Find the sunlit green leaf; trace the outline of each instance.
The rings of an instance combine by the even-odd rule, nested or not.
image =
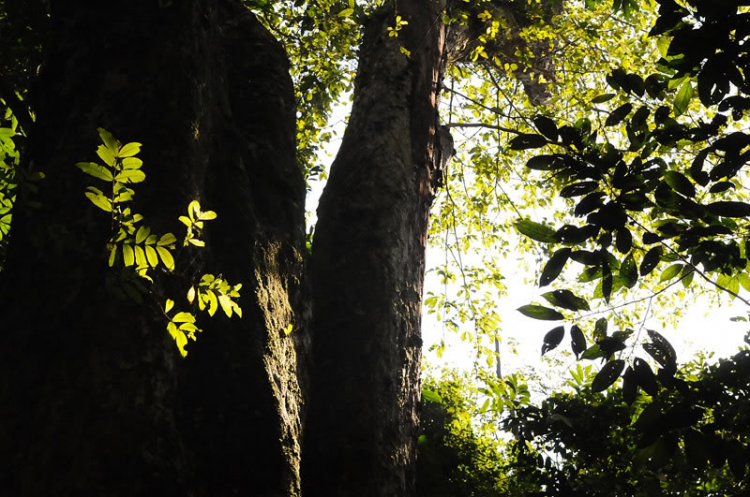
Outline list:
[[[133,248],[130,244],[123,244],[123,257],[125,266],[128,267],[134,265],[135,261],[135,254]]]
[[[155,268],[158,264],[158,258],[157,253],[153,246],[147,245],[144,248],[147,259],[150,266]]]
[[[126,169],[121,172],[115,176],[115,181],[123,183],[137,183],[141,182],[145,180],[146,176],[144,172],[138,169]]]
[[[164,246],[168,246],[174,244],[176,241],[176,237],[171,233],[166,233],[161,237],[157,243],[157,245],[162,247]]]
[[[168,249],[162,246],[157,246],[156,249],[163,263],[167,269],[171,271],[174,270],[175,265],[174,264],[174,259],[172,255]]]
[[[140,143],[132,142],[122,146],[117,154],[117,157],[124,158],[131,157],[135,155],[140,152],[140,147],[142,146]]]
[[[141,226],[138,230],[136,234],[136,244],[140,244],[143,243],[150,234],[150,228],[146,226]]]
[[[80,162],[75,165],[84,172],[96,178],[101,179],[107,181],[112,181],[113,177],[111,171],[107,168],[98,164],[89,162]]]
[[[693,90],[692,85],[690,79],[687,79],[683,84],[679,90],[675,98],[674,105],[673,109],[676,117],[682,114],[686,111],[693,96]]]
[[[110,132],[100,127],[97,130],[106,148],[110,150],[112,154],[118,151],[119,147],[117,141]]]
[[[85,192],[85,195],[94,205],[107,212],[112,212],[112,206],[110,200],[102,195],[94,193],[89,191],[90,192]]]
[[[97,150],[97,154],[108,166],[114,167],[116,163],[116,159],[112,151],[108,148],[102,145],[100,145]]]
[[[665,269],[661,274],[660,281],[667,281],[672,279],[678,275],[683,269],[683,264],[676,263],[670,266]]]

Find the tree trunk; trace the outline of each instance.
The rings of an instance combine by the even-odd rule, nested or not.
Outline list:
[[[99,8],[83,2],[58,0],[52,4],[53,35],[38,86],[36,122],[30,138],[30,157],[47,176],[34,200],[43,206],[27,216],[17,209],[7,263],[0,284],[4,332],[0,339],[0,495],[109,495],[402,496],[413,492],[421,346],[420,315],[427,221],[435,172],[436,103],[444,34],[440,1],[403,0],[387,6],[367,24],[350,125],[321,204],[314,253],[314,299],[306,272],[303,177],[295,161],[295,111],[292,85],[284,50],[237,0],[114,0]],[[182,248],[174,275],[160,270],[144,293],[126,296],[118,267],[108,270],[106,249],[111,220],[84,197],[85,188],[95,182],[73,165],[92,159],[100,125],[124,142],[142,141],[146,181],[135,186],[135,209],[154,232],[182,234],[177,220],[193,198],[220,216],[206,226],[207,249]],[[167,331],[162,307],[168,297],[187,311],[186,289],[206,271],[242,284],[242,320],[218,316],[198,322],[204,330],[183,361]],[[386,35],[396,13],[410,22],[397,39]],[[315,355],[314,386],[309,389],[312,351]],[[311,405],[309,424],[305,425],[305,404]],[[315,342],[310,344],[314,303]]]
[[[426,233],[435,165],[434,148],[437,119],[437,101],[444,35],[441,2],[413,0],[388,4],[367,23],[359,62],[351,117],[319,206],[313,250],[315,328],[314,347],[315,366],[303,458],[303,483],[308,496],[400,496],[413,494],[420,388],[421,333],[420,326]],[[390,37],[386,27],[394,26],[396,14],[408,22],[398,37]],[[402,46],[412,55],[402,54]]]
[[[37,198],[43,207],[31,216],[15,215],[12,243],[3,280],[1,363],[0,494],[7,495],[293,495],[299,492],[299,465],[309,294],[304,282],[304,184],[294,156],[295,114],[292,84],[283,50],[239,2],[202,0],[167,2],[129,0],[93,7],[89,3],[57,1],[53,5],[54,35],[41,78],[36,128],[31,137],[31,153],[38,169],[47,174]],[[207,227],[208,249],[183,250],[176,264],[181,276],[160,274],[142,304],[118,297],[121,284],[108,285],[105,246],[110,230],[108,215],[92,206],[83,194],[92,179],[75,168],[77,161],[94,159],[97,126],[108,129],[123,141],[142,141],[146,182],[134,186],[136,210],[156,233],[179,232],[177,217],[195,197],[220,216]],[[231,282],[242,282],[243,320],[216,317],[202,321],[204,331],[186,359],[181,361],[158,306],[170,297],[184,310],[189,279],[204,272],[221,273]],[[296,331],[288,337],[281,331],[292,322]]]

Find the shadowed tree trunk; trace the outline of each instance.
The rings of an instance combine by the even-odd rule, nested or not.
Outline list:
[[[304,267],[304,183],[295,159],[295,108],[287,59],[277,43],[239,2],[201,0],[176,2],[162,9],[156,1],[90,3],[61,1],[52,3],[53,37],[39,84],[37,122],[29,149],[37,168],[48,175],[37,198],[43,207],[31,216],[17,215],[6,271],[3,275],[0,434],[0,493],[4,495],[231,495],[237,493],[284,496],[298,494],[302,389],[306,380],[305,345],[309,331],[309,300]],[[134,186],[137,210],[156,233],[179,232],[177,217],[194,197],[220,214],[207,231],[208,249],[184,250],[178,259],[179,276],[160,274],[141,304],[120,296],[120,282],[109,281],[104,248],[110,229],[108,215],[92,206],[82,193],[92,181],[73,166],[80,160],[93,160],[98,125],[109,130],[122,141],[142,141],[146,182]],[[231,282],[242,282],[243,320],[216,318],[203,320],[204,331],[186,359],[182,361],[165,329],[166,322],[158,307],[169,297],[186,309],[187,278],[205,272],[222,273]],[[282,331],[292,321],[298,331],[287,338]]]
[[[358,69],[351,118],[319,206],[313,254],[315,325],[314,349],[315,365],[303,462],[304,488],[316,496],[384,496],[409,495],[413,492],[420,389],[421,332],[420,323],[428,212],[431,203],[438,88],[444,36],[441,1],[396,1],[396,12],[409,23],[399,37],[390,37],[386,28],[394,24],[393,8],[384,9],[367,23]],[[412,54],[409,58],[399,50],[402,46]]]

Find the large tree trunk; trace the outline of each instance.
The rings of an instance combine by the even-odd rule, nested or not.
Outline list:
[[[299,492],[299,464],[309,295],[304,282],[304,184],[295,160],[294,100],[285,53],[239,2],[206,0],[166,2],[124,0],[94,7],[89,2],[53,2],[54,35],[40,83],[37,126],[31,137],[31,152],[37,168],[48,175],[37,198],[43,207],[31,216],[15,215],[11,249],[2,283],[3,331],[0,344],[0,495],[293,495]],[[91,205],[83,194],[91,179],[73,167],[78,160],[93,160],[98,125],[111,130],[120,140],[144,142],[145,182],[136,186],[136,208],[156,232],[179,231],[177,219],[193,197],[220,214],[207,233],[208,249],[183,252],[176,264],[188,277],[203,272],[223,273],[230,282],[244,282],[240,303],[245,314],[241,321],[217,317],[202,322],[204,330],[186,360],[181,360],[157,305],[169,297],[186,309],[186,280],[181,276],[159,275],[143,305],[117,296],[118,284],[108,286],[105,244],[110,232],[108,216]],[[289,338],[281,331],[293,322],[296,331]]]
[[[435,165],[436,106],[444,36],[442,13],[444,1],[405,0],[386,5],[366,26],[355,85],[352,115],[320,203],[313,249],[313,264],[315,320],[314,351],[315,363],[303,460],[303,484],[308,496],[400,496],[413,494],[420,388],[421,333],[420,324],[426,234]],[[389,36],[387,27],[395,25],[396,14],[408,21],[398,38]],[[403,45],[412,54],[408,56],[400,51]]]

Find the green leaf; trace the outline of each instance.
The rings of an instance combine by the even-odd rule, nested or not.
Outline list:
[[[618,124],[631,112],[633,107],[631,103],[627,103],[622,105],[613,111],[607,118],[605,122],[605,126],[613,126]]]
[[[526,167],[533,170],[549,171],[552,170],[559,169],[565,166],[563,162],[558,159],[558,156],[554,155],[541,155],[530,158],[526,163]]]
[[[181,312],[172,317],[172,321],[176,323],[195,323],[196,319],[194,315],[188,312]]]
[[[116,166],[116,159],[112,151],[108,148],[102,145],[97,148],[97,155],[108,165],[112,167]]]
[[[623,279],[624,285],[629,288],[633,288],[637,282],[638,276],[638,269],[635,262],[634,256],[631,254],[625,258],[620,268],[620,275]]]
[[[135,247],[134,245],[135,259],[138,267],[146,267],[147,263],[145,253],[142,247],[141,247],[137,245]]]
[[[530,220],[520,220],[515,223],[516,229],[522,234],[536,241],[544,243],[556,243],[555,230],[547,226]]]
[[[85,192],[85,195],[94,205],[107,212],[112,212],[112,206],[110,200],[102,195],[94,193],[89,191],[90,192]]]
[[[622,373],[625,366],[625,361],[620,359],[613,360],[604,365],[594,378],[591,387],[593,392],[600,392],[605,390],[610,386],[615,383]]]
[[[637,357],[634,360],[633,367],[634,374],[637,380],[638,385],[647,393],[652,396],[656,395],[658,391],[658,384],[655,376],[651,368],[646,361]]]
[[[625,226],[617,230],[616,243],[616,247],[618,251],[624,254],[628,253],[632,247],[632,234]]]
[[[573,325],[570,332],[571,338],[571,347],[574,354],[578,357],[581,353],[585,351],[587,346],[585,337],[581,329],[577,325]]]
[[[121,148],[117,154],[117,157],[122,158],[126,158],[131,157],[135,155],[140,152],[140,147],[141,149],[142,144],[134,142],[126,144]]]
[[[167,326],[168,331],[172,337],[175,341],[181,355],[184,357],[188,354],[184,347],[187,343],[187,338],[184,332],[178,329],[176,325],[171,321]]]
[[[688,197],[694,197],[696,193],[695,187],[689,179],[684,175],[676,171],[668,171],[663,174],[664,179],[670,187],[676,191]]]
[[[559,345],[564,337],[564,328],[562,325],[551,330],[545,335],[541,355],[543,356],[545,353],[554,349]]]
[[[209,300],[209,304],[208,311],[209,315],[212,316],[214,315],[218,307],[218,301],[216,295],[213,291],[209,290],[206,292]]]
[[[599,341],[607,337],[608,322],[606,318],[600,318],[596,321],[593,335],[595,340]]]
[[[117,152],[119,148],[117,141],[110,132],[100,127],[97,130],[106,148],[110,150],[113,154]]]
[[[641,276],[645,276],[655,269],[661,260],[663,252],[663,247],[658,246],[649,250],[644,257],[641,263],[640,272]]]
[[[682,115],[686,111],[693,96],[693,90],[692,85],[690,79],[687,79],[683,84],[677,93],[675,99],[673,108],[675,117]]]
[[[168,249],[162,246],[157,246],[156,249],[163,263],[167,269],[171,271],[175,269],[174,260],[172,255]]]
[[[150,234],[150,228],[146,226],[141,226],[138,230],[136,234],[136,244],[140,244],[144,242]]]
[[[138,183],[144,181],[146,177],[144,172],[138,169],[126,169],[121,172],[115,177],[115,181],[123,183]]]
[[[226,295],[219,295],[218,301],[222,309],[229,319],[232,317],[232,302],[230,297]]]
[[[664,367],[674,367],[676,364],[676,353],[673,347],[665,337],[653,330],[646,330],[653,343],[643,345],[644,350],[648,353]]]
[[[557,278],[563,269],[572,251],[570,248],[564,248],[555,252],[548,261],[542,271],[539,284],[540,287],[546,286]]]
[[[548,143],[548,139],[543,136],[538,134],[520,134],[509,142],[509,148],[512,150],[521,150],[534,149],[542,147]]]
[[[560,313],[550,308],[542,306],[529,304],[531,305],[525,305],[517,309],[520,312],[526,316],[534,319],[543,320],[561,320],[565,317]]]
[[[130,244],[123,244],[123,257],[125,266],[128,267],[134,265],[135,261],[135,256],[133,248]]]
[[[196,215],[200,215],[200,203],[196,200],[192,200],[189,204],[187,209],[190,220],[195,221]]]
[[[591,100],[592,105],[593,104],[597,104],[606,102],[610,100],[616,96],[616,94],[614,93],[605,93],[607,94],[602,94],[595,97]]]
[[[711,203],[706,206],[708,211],[712,214],[724,217],[741,218],[750,216],[750,204],[737,201],[719,201]]]
[[[635,376],[634,371],[630,366],[625,371],[623,378],[622,390],[623,398],[628,405],[632,405],[636,399],[637,395],[637,389],[638,387]]]
[[[124,169],[138,169],[143,166],[143,162],[141,159],[134,157],[127,157],[122,159],[121,163]]]
[[[159,259],[158,258],[156,250],[152,246],[146,245],[145,247],[145,251],[148,262],[150,266],[155,268],[158,264]]]
[[[109,267],[113,267],[113,266],[115,262],[117,251],[117,246],[116,244],[112,244],[109,255],[108,262]]]
[[[545,116],[539,116],[533,119],[534,124],[539,131],[547,138],[552,141],[556,141],[558,137],[558,128],[553,120]]]
[[[75,165],[84,172],[96,178],[101,179],[107,181],[112,181],[113,177],[111,171],[107,168],[98,164],[89,162],[80,162]]]
[[[338,13],[338,17],[349,17],[353,15],[354,11],[354,9],[352,8],[347,8],[342,10]]]
[[[436,392],[426,388],[422,388],[422,398],[427,401],[435,403],[442,403],[442,399],[440,395]]]
[[[164,246],[168,246],[174,244],[176,241],[176,237],[171,233],[166,233],[161,237],[157,243],[157,245],[162,247]]]
[[[663,271],[661,275],[660,280],[662,282],[670,280],[677,276],[681,272],[683,268],[683,264],[676,263],[670,266]]]
[[[549,303],[555,306],[574,311],[586,310],[586,311],[590,310],[588,302],[584,299],[575,295],[574,293],[568,290],[556,290],[554,291],[545,293],[541,296],[546,299]]]
[[[213,211],[206,211],[201,213],[198,217],[198,221],[203,221],[212,220],[217,218],[217,214]]]
[[[579,359],[586,360],[594,360],[605,357],[605,354],[601,350],[599,345],[595,344],[590,347],[584,351],[584,352]]]

